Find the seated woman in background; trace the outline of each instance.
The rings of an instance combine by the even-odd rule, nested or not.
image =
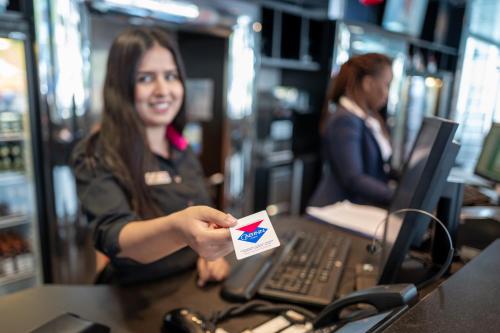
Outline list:
[[[353,57],[342,65],[337,76],[332,77],[326,98],[325,107],[320,127],[322,143],[323,173],[320,182],[308,205],[320,207],[344,200],[359,204],[386,206],[390,203],[394,190],[388,185],[389,161],[392,151],[387,128],[380,111],[387,103],[389,87],[392,80],[391,60],[383,54],[370,53]],[[331,115],[329,107],[332,102],[336,105],[336,111]]]
[[[111,258],[101,282],[127,283],[151,280],[167,276],[198,265],[198,283],[201,287],[206,281],[223,279],[229,272],[229,266],[223,257],[233,250],[228,228],[237,222],[232,216],[206,206],[211,204],[200,164],[187,142],[181,135],[185,120],[185,75],[177,46],[166,32],[158,28],[133,28],[120,34],[113,42],[108,58],[106,76],[103,91],[103,112],[101,127],[75,148],[73,162],[77,183],[78,193],[83,209],[93,226],[95,248]]]

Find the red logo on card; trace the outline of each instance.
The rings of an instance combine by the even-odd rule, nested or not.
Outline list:
[[[263,220],[259,220],[259,221],[249,224],[243,227],[236,229],[238,230],[246,232],[250,232],[250,233],[255,231],[259,225],[263,222]]]

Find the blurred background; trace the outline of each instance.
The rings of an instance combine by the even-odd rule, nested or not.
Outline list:
[[[456,164],[462,172],[472,173],[486,134],[494,122],[500,122],[500,3],[494,0],[247,0],[84,0],[0,0],[0,295],[41,283],[91,283],[95,273],[95,258],[87,222],[79,209],[73,173],[68,163],[72,148],[98,124],[101,110],[101,92],[108,49],[115,36],[126,27],[137,25],[160,25],[172,32],[178,40],[187,71],[188,123],[184,133],[199,156],[216,206],[239,217],[265,208],[270,215],[302,213],[320,175],[318,123],[329,79],[350,56],[370,52],[384,53],[392,57],[394,78],[386,111],[394,147],[393,167],[399,168],[405,160],[423,118],[432,115],[453,119],[461,123],[456,138],[462,145]]]

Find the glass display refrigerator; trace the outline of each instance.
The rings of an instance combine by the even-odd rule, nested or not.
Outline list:
[[[36,155],[33,146],[33,127],[35,115],[33,105],[33,89],[29,87],[33,79],[30,62],[29,45],[26,33],[11,26],[7,28],[0,23],[0,295],[35,285],[42,280],[41,256],[40,251],[36,191],[39,187],[36,182],[41,178],[35,176]]]

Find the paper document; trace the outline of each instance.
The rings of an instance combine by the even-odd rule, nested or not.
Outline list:
[[[387,210],[372,206],[354,204],[348,201],[344,201],[322,207],[306,207],[306,214],[322,221],[353,232],[360,234],[369,238],[373,237],[378,224],[386,218]],[[381,239],[384,231],[384,225],[382,224],[378,229],[377,234],[377,238]]]

